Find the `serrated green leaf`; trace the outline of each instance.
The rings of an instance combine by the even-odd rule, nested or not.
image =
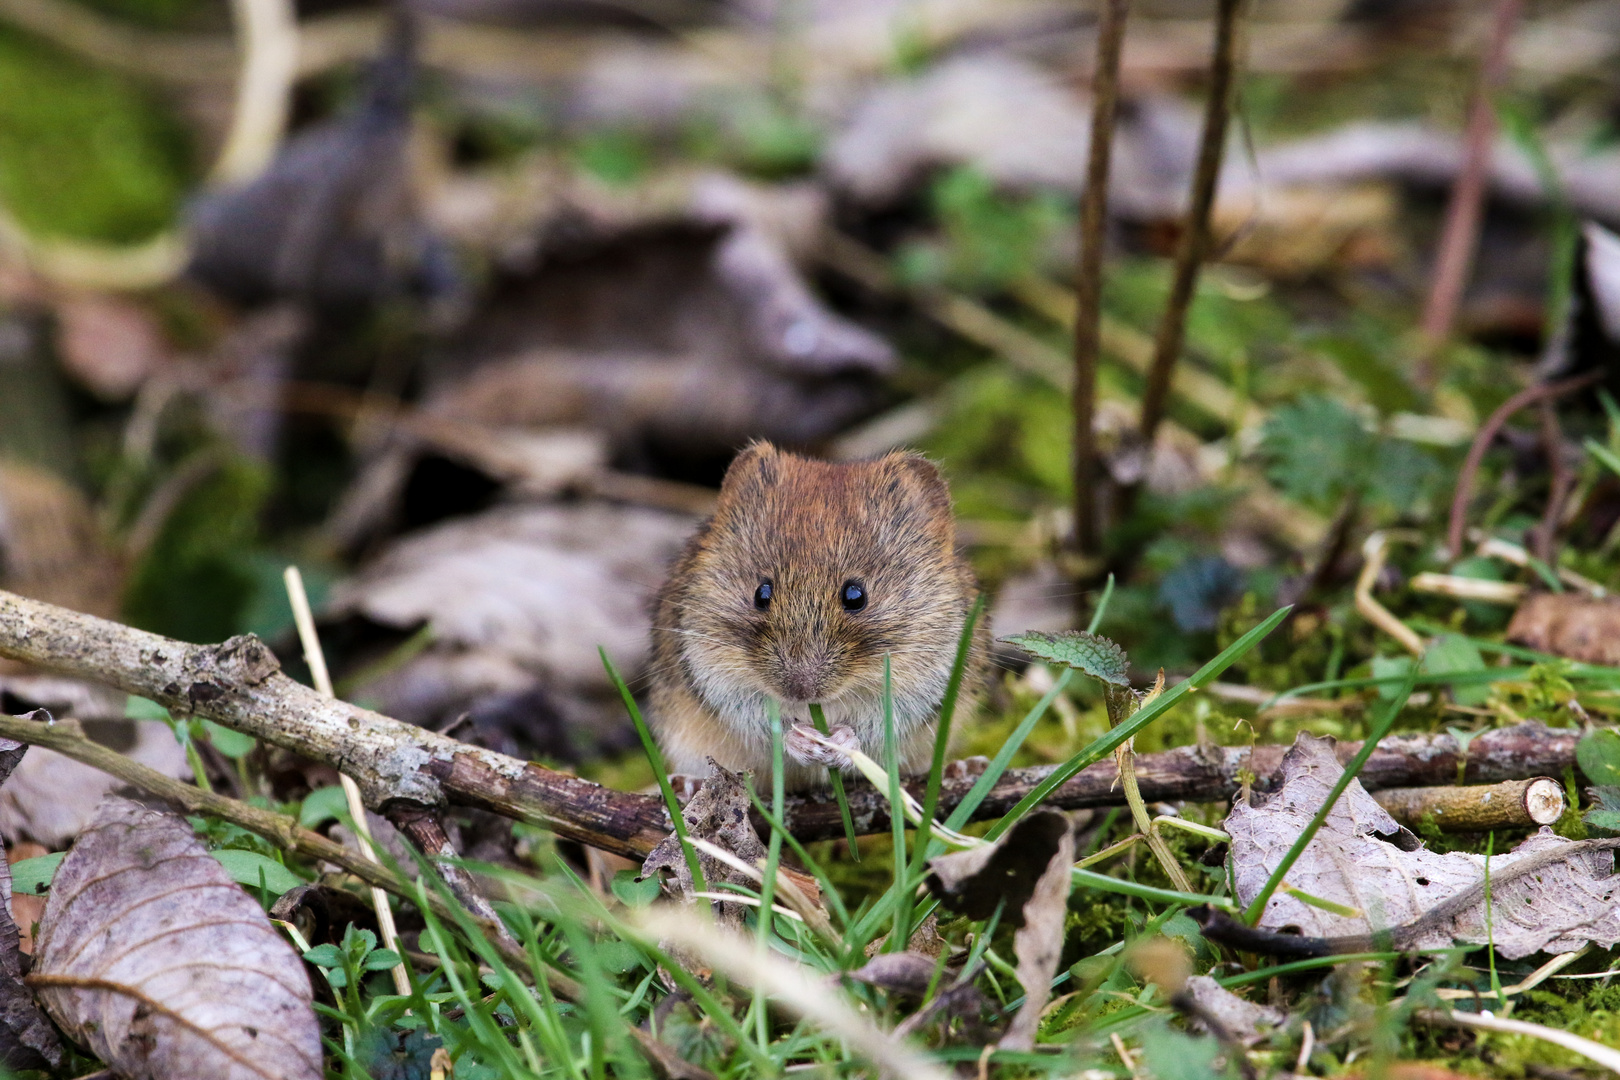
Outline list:
[[[1603,787],[1620,786],[1620,733],[1612,729],[1605,728],[1592,731],[1578,742],[1576,750],[1577,761],[1582,771],[1592,784]]]
[[[302,955],[305,961],[317,966],[325,968],[335,968],[341,966],[342,960],[342,955],[337,946],[332,944],[321,944],[308,950]]]
[[[1032,631],[1002,639],[1045,661],[1073,668],[1113,686],[1129,687],[1127,655],[1119,646],[1108,638],[1083,631],[1069,631],[1056,634]]]
[[[1262,430],[1262,451],[1267,460],[1267,476],[1289,497],[1317,505],[1328,505],[1343,492],[1363,486],[1371,463],[1373,446],[1358,417],[1341,403],[1323,395],[1311,394],[1276,409]]]

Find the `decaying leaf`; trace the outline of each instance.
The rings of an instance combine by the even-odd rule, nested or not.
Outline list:
[[[11,911],[12,881],[7,862],[0,857],[0,1066],[9,1069],[30,1069],[60,1065],[62,1050],[53,1028],[22,981],[19,929]],[[0,783],[4,783],[29,748],[23,744],[0,738]]]
[[[878,953],[860,968],[847,973],[847,977],[890,992],[914,998],[922,998],[932,984],[939,965],[937,959],[916,952],[907,951],[894,953]]]
[[[1038,811],[1024,818],[996,844],[930,859],[929,888],[943,905],[975,920],[989,919],[1000,907],[1002,924],[1019,928],[1013,941],[1019,979],[1027,997],[1000,1042],[1001,1049],[1030,1050],[1042,1012],[1050,996],[1050,985],[1060,956],[1074,854],[1073,834],[1069,818],[1057,811]]]
[[[1620,597],[1594,598],[1572,592],[1558,593],[1532,593],[1522,602],[1510,622],[1506,636],[1510,642],[1579,661],[1604,665],[1620,665]]]
[[[336,589],[324,618],[360,620],[402,636],[431,623],[433,641],[424,651],[362,688],[391,715],[430,725],[469,711],[478,726],[508,730],[523,745],[568,758],[579,754],[574,739],[589,743],[624,728],[624,715],[596,650],[602,644],[626,677],[634,677],[646,660],[650,598],[693,524],[686,515],[600,503],[500,507],[476,516],[455,519],[400,539]]]
[[[42,921],[30,983],[58,1025],[123,1076],[135,1078],[202,1076],[247,1080],[298,1080],[322,1076],[320,1033],[311,1004],[311,988],[301,960],[277,934],[260,908],[201,846],[183,817],[110,796],[57,872]]]
[[[102,798],[121,784],[109,774],[48,749],[35,746],[0,790],[0,838],[11,844],[20,840],[36,842],[53,851],[62,848],[86,827]],[[88,719],[80,722],[83,732],[94,741],[115,750],[133,760],[174,778],[188,778],[192,772],[184,751],[167,725],[162,722],[118,719]],[[75,694],[70,679],[33,679],[27,704],[45,707],[64,720],[74,718],[73,699],[95,707],[96,693]],[[0,680],[0,695],[7,693],[6,680]],[[116,704],[121,712],[123,703],[120,695]]]
[[[1446,947],[1456,941],[1492,945],[1511,960],[1540,951],[1568,952],[1591,942],[1607,948],[1620,940],[1620,912],[1613,900],[1620,888],[1610,852],[1579,850],[1560,860],[1556,852],[1570,843],[1544,828],[1509,853],[1491,857],[1490,919],[1487,925],[1484,857],[1470,853],[1433,853],[1384,811],[1357,781],[1353,780],[1287,876],[1286,885],[1362,914],[1355,917],[1333,913],[1280,890],[1270,900],[1258,925],[1271,930],[1294,929],[1309,938],[1338,939],[1390,931],[1399,948]],[[1282,761],[1272,794],[1253,806],[1239,802],[1226,820],[1237,900],[1248,905],[1324,801],[1343,770],[1334,753],[1334,741],[1301,733]]]
[[[751,801],[739,775],[728,771],[711,759],[709,772],[700,789],[682,811],[690,837],[710,842],[729,852],[748,866],[755,866],[768,855],[750,820]],[[694,887],[678,835],[672,833],[649,854],[642,866],[643,875],[660,875],[667,893],[678,898],[690,899]],[[707,853],[699,851],[700,867],[711,892],[717,883],[734,883],[755,890],[759,881]],[[720,922],[740,927],[744,914],[743,905],[720,903]]]
[[[106,544],[89,501],[72,485],[42,468],[13,462],[0,462],[0,586],[23,595],[107,618],[116,614],[122,571]]]

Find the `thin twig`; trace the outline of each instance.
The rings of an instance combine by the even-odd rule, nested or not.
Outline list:
[[[1464,141],[1464,158],[1452,189],[1435,264],[1432,287],[1422,317],[1423,351],[1414,372],[1414,381],[1425,390],[1432,389],[1438,377],[1434,356],[1451,332],[1478,243],[1485,189],[1496,125],[1493,97],[1506,78],[1508,40],[1523,8],[1523,0],[1498,0],[1488,43],[1470,105]]]
[[[1507,421],[1522,408],[1543,400],[1551,400],[1593,384],[1601,378],[1603,373],[1598,371],[1554,383],[1536,384],[1513,395],[1492,413],[1476,434],[1458,476],[1450,511],[1447,541],[1451,559],[1461,558],[1466,526],[1467,509],[1484,456]]]
[[[1150,449],[1167,407],[1175,367],[1182,351],[1187,317],[1201,267],[1210,247],[1209,223],[1223,158],[1237,65],[1240,17],[1245,0],[1218,0],[1214,50],[1202,136],[1184,229],[1179,242],[1172,284],[1156,338],[1154,358],[1144,391],[1139,429],[1144,444]]]
[[[1093,106],[1086,180],[1080,208],[1079,231],[1080,248],[1076,284],[1074,343],[1073,422],[1073,548],[1079,555],[1095,554],[1097,538],[1096,501],[1097,466],[1093,426],[1101,342],[1101,284],[1112,145],[1117,111],[1120,60],[1130,0],[1103,0],[1093,81]]]
[[[1548,567],[1557,566],[1557,536],[1563,517],[1564,507],[1574,483],[1574,475],[1563,456],[1564,437],[1554,406],[1550,399],[1543,398],[1538,404],[1542,444],[1549,471],[1549,491],[1542,519],[1538,525],[1531,530],[1537,557]]]

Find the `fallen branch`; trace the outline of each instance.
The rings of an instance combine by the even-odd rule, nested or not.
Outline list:
[[[251,635],[210,646],[190,645],[0,591],[0,656],[27,662],[43,670],[99,682],[158,701],[179,715],[199,715],[347,772],[357,780],[368,807],[388,815],[402,804],[433,808],[449,804],[476,807],[547,828],[562,837],[639,860],[668,834],[663,803],[655,796],[617,791],[452,739],[321,695],[284,675],[267,647]],[[1578,732],[1529,723],[1485,733],[1471,740],[1466,755],[1449,734],[1390,737],[1374,752],[1359,778],[1368,789],[1495,782],[1561,774],[1573,764]],[[1228,802],[1251,776],[1262,789],[1288,747],[1252,747],[1192,746],[1136,758],[1135,771],[1144,801]],[[1046,805],[1066,809],[1123,805],[1116,768],[1110,759],[1087,768],[1053,791]],[[829,793],[814,793],[789,799],[786,824],[796,837],[804,841],[842,837],[842,819]],[[1045,766],[1008,770],[976,810],[974,820],[1001,817],[1052,772]],[[887,798],[869,785],[852,781],[848,798],[858,833],[886,833],[891,829]],[[969,793],[973,776],[943,782],[938,812],[946,814]],[[1342,761],[1352,757],[1361,744],[1349,742],[1336,747]],[[99,761],[86,762],[122,776]]]

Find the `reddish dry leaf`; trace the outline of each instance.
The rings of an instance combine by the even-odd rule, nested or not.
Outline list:
[[[1506,633],[1510,642],[1579,661],[1610,666],[1620,664],[1620,597],[1593,598],[1574,593],[1536,593],[1527,597],[1515,612]]]
[[[201,846],[183,817],[110,796],[57,872],[40,929],[30,983],[60,1027],[120,1074],[135,1080],[188,1076],[240,1080],[303,1080],[322,1076],[321,1046],[308,978],[299,957],[277,934],[260,908]]]

